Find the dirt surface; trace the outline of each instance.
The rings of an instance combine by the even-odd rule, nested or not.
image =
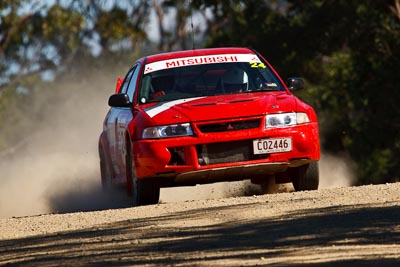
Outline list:
[[[283,193],[259,196],[241,197],[162,204],[143,207],[63,214],[54,214],[4,219],[0,219],[0,265],[33,266],[233,266],[291,266],[400,266],[400,183],[383,185],[352,187],[293,193]]]

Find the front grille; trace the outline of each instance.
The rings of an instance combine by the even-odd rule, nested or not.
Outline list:
[[[199,130],[203,133],[223,132],[228,131],[242,130],[249,129],[258,128],[260,125],[260,119],[255,119],[253,120],[235,121],[219,123],[206,124],[202,125],[198,125]]]
[[[266,158],[268,157],[268,154],[258,155],[253,154],[252,140],[244,140],[242,141],[238,141],[222,143],[215,143],[204,145],[198,145],[197,148],[198,157],[198,161],[200,165],[204,165],[226,163],[230,163],[244,161]]]

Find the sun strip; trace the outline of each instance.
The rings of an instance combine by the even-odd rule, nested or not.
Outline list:
[[[199,56],[179,58],[164,60],[146,64],[144,74],[164,69],[168,69],[172,68],[197,65],[219,63],[240,62],[261,63],[260,59],[256,55],[252,54],[219,54],[217,55],[213,55]]]

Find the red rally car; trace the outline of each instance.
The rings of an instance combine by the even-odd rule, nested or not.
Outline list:
[[[303,80],[299,78],[289,78],[285,84],[270,64],[258,52],[245,48],[215,48],[183,51],[153,55],[139,59],[128,72],[124,79],[118,79],[115,94],[110,96],[108,103],[111,108],[106,116],[103,129],[99,141],[99,149],[102,185],[105,190],[117,185],[124,185],[135,206],[158,203],[161,187],[202,184],[224,181],[250,180],[254,183],[262,185],[274,179],[276,183],[292,182],[296,190],[313,190],[318,188],[319,181],[318,162],[320,158],[320,145],[317,118],[313,108],[298,99],[292,92],[304,88]]]

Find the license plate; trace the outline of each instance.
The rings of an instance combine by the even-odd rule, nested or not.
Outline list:
[[[254,154],[261,154],[272,153],[287,152],[292,150],[292,139],[290,138],[271,138],[269,139],[263,139],[253,140],[253,150]]]

